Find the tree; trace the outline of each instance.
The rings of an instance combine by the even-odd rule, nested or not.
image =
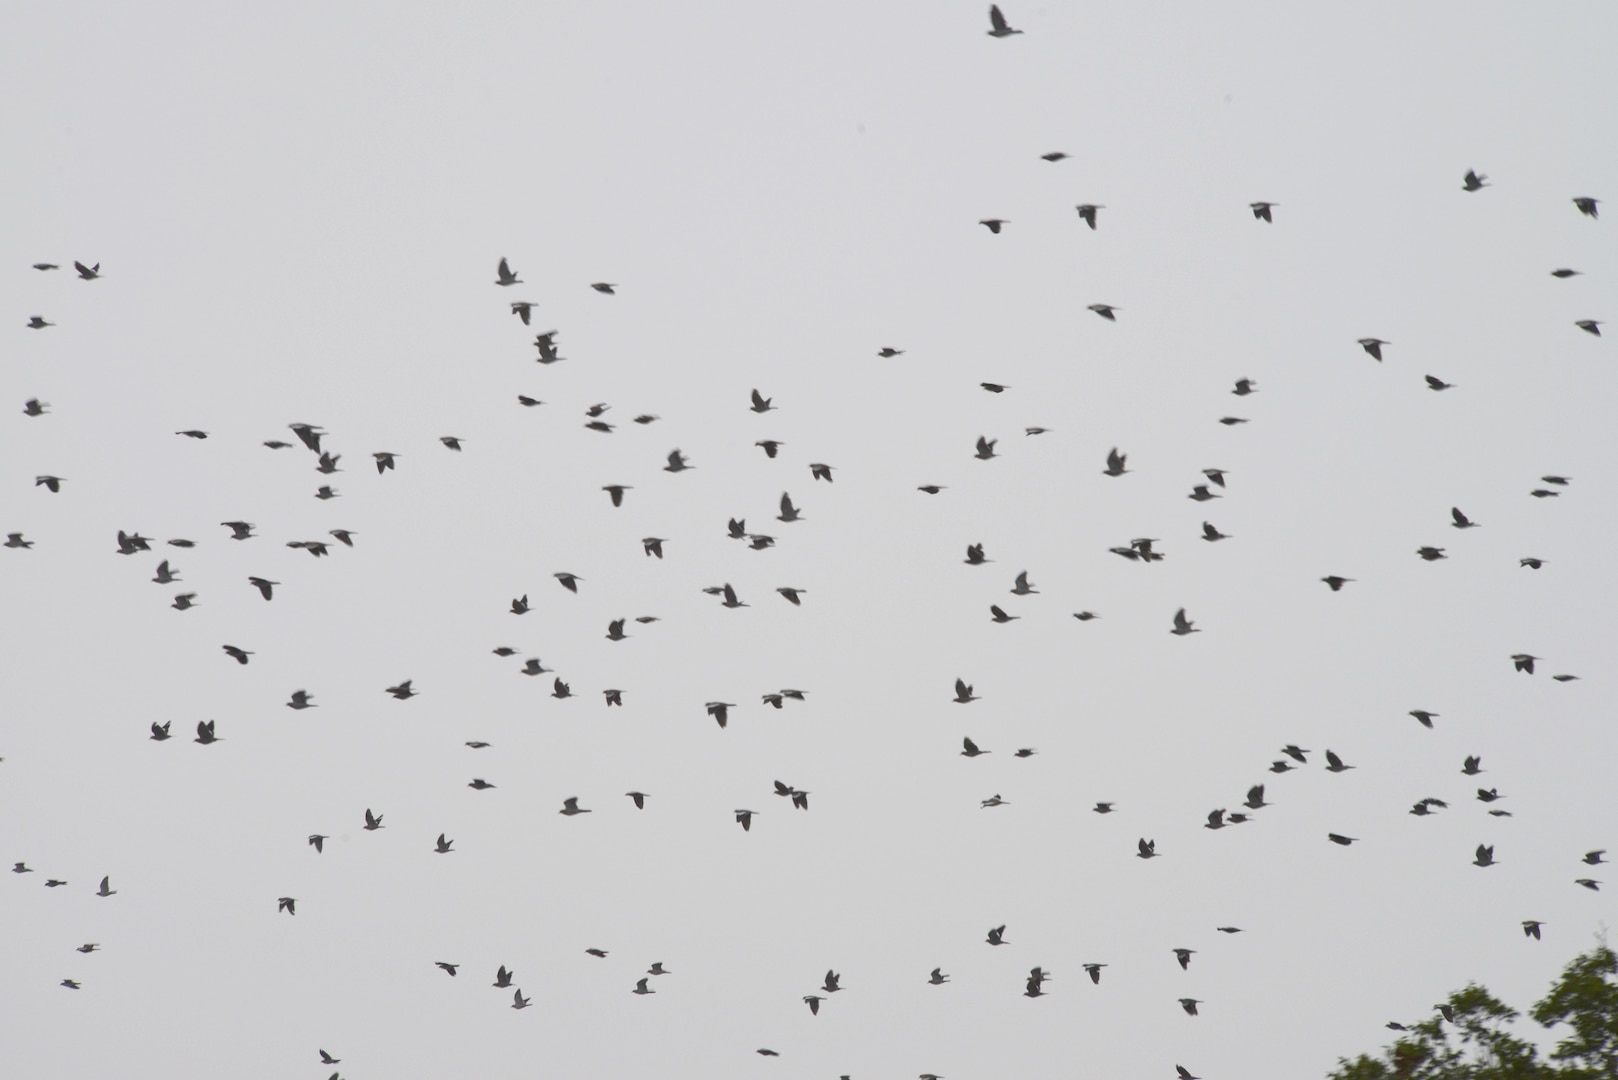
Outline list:
[[[1618,1076],[1618,954],[1604,944],[1570,962],[1549,993],[1528,1015],[1546,1029],[1565,1023],[1572,1029],[1544,1062],[1534,1044],[1512,1034],[1511,1027],[1520,1014],[1474,983],[1451,994],[1436,1016],[1408,1027],[1402,1036],[1377,1059],[1363,1054],[1352,1060],[1342,1059],[1328,1080],[1610,1080]]]

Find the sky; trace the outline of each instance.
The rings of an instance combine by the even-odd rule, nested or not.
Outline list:
[[[35,546],[0,550],[0,861],[33,871],[0,878],[0,1007],[16,1072],[327,1077],[527,1076],[988,1077],[1057,1070],[1123,1078],[1320,1076],[1473,979],[1524,1008],[1618,916],[1583,852],[1618,845],[1609,542],[1618,521],[1614,340],[1573,325],[1616,315],[1618,158],[1608,131],[1618,11],[1597,3],[1003,5],[1018,35],[994,39],[982,3],[59,5],[22,0],[0,15],[4,228],[0,527]],[[1203,824],[1263,781],[1270,806],[1217,832]],[[318,424],[340,471],[322,476],[290,424]],[[1148,565],[1109,552],[1144,536],[1166,557]],[[1186,499],[1207,469],[1225,470],[1217,502]],[[762,551],[726,536],[729,518],[776,541]],[[552,329],[562,362],[536,365],[533,336]],[[1312,751],[1295,772],[1269,773],[1288,743]],[[118,555],[119,530],[152,538],[151,551]],[[775,780],[811,793],[807,812],[774,795]],[[1053,973],[1040,999],[1022,996],[1034,965]],[[504,964],[533,1006],[491,986]],[[746,606],[728,609],[702,589],[730,583]],[[1599,220],[1578,213],[1577,196],[1615,200]],[[809,1013],[828,968],[843,987]],[[704,703],[736,703],[721,731]],[[775,520],[786,491],[803,520]]]

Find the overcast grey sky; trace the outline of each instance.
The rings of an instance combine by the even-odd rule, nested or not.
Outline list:
[[[1473,978],[1523,1006],[1614,920],[1618,880],[1579,858],[1618,841],[1613,785],[1614,346],[1573,323],[1618,317],[1611,4],[1005,4],[1016,37],[990,38],[986,3],[597,3],[10,5],[0,19],[6,317],[0,525],[36,546],[0,552],[0,859],[35,871],[0,879],[0,1008],[16,1074],[325,1077],[324,1047],[343,1076],[995,1077],[1056,1071],[1120,1077],[1315,1077]],[[342,471],[323,477],[294,437],[289,422],[320,424]],[[1201,828],[1260,781],[1272,805],[1237,827]],[[573,685],[568,701],[518,670],[532,656]],[[813,1017],[802,1001],[832,967],[845,984]],[[1205,467],[1228,471],[1220,501],[1188,501]],[[1141,536],[1167,556],[1148,566],[1108,552]],[[778,541],[760,552],[724,534],[731,516]],[[535,365],[533,335],[554,328],[564,363]],[[321,560],[284,544],[355,531]],[[1288,742],[1313,751],[1298,772],[1268,772]],[[811,791],[808,813],[771,794],[774,779]],[[729,582],[749,606],[728,611],[700,589]],[[119,529],[153,538],[150,553],[117,555]],[[1033,965],[1055,972],[1041,1000],[1021,996]],[[489,986],[504,963],[534,1007]],[[759,698],[784,686],[808,692],[777,713]],[[1582,217],[1573,197],[1612,198],[1609,216]],[[1573,479],[1555,498],[1530,498],[1546,473]],[[737,702],[725,731],[703,712],[709,700]],[[654,960],[656,1000],[628,993]],[[1182,605],[1201,633],[1169,635]],[[804,520],[775,521],[784,490]],[[505,256],[524,283],[493,284]],[[1132,471],[1101,475],[1114,446]],[[598,401],[611,434],[583,428]],[[247,576],[280,582],[266,604]],[[1377,364],[1356,339],[1390,341]],[[961,676],[982,700],[950,701]],[[1074,205],[1102,204],[1094,232]]]

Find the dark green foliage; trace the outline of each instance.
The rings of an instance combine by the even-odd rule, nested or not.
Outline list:
[[[1474,983],[1450,995],[1446,1003],[1454,1021],[1444,1020],[1437,1006],[1431,1018],[1413,1025],[1377,1059],[1363,1054],[1353,1060],[1341,1059],[1328,1080],[1615,1080],[1618,1076],[1618,953],[1603,945],[1569,963],[1547,996],[1528,1013],[1534,1021],[1547,1028],[1565,1024],[1572,1030],[1543,1061],[1534,1045],[1515,1035],[1511,1029],[1519,1014]]]

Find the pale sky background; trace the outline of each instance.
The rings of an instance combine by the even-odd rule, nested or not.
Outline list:
[[[994,40],[981,2],[9,5],[0,19],[5,414],[0,421],[0,526],[37,546],[0,552],[0,859],[37,872],[0,877],[0,999],[11,1073],[324,1078],[322,1046],[344,1077],[998,1077],[1055,1073],[1132,1078],[1316,1077],[1472,979],[1524,1008],[1617,917],[1618,876],[1578,860],[1618,841],[1611,536],[1618,525],[1615,346],[1572,323],[1618,317],[1615,7],[1607,3],[1005,4],[1018,36]],[[322,425],[344,471],[322,478],[305,448],[264,449],[296,420]],[[1263,780],[1273,807],[1216,834],[1200,826]],[[570,701],[517,671],[533,655],[574,686]],[[1204,467],[1229,470],[1222,501],[1187,501]],[[1108,547],[1158,537],[1163,563],[1125,563]],[[724,536],[732,515],[779,541],[760,552]],[[845,985],[813,1018],[802,1001],[832,967]],[[565,363],[535,365],[532,335],[555,328]],[[1283,743],[1312,749],[1307,770],[1270,775]],[[283,546],[354,529],[324,560]],[[776,778],[812,791],[807,814],[770,794]],[[727,611],[700,589],[728,581],[751,606]],[[119,528],[154,538],[152,553],[116,555]],[[1559,499],[1529,498],[1544,473],[1573,478]],[[1039,1001],[1021,995],[1034,964],[1056,973]],[[505,963],[534,1007],[489,986]],[[758,701],[781,686],[809,691],[779,713]],[[1473,798],[1479,782],[1506,795],[1500,819]],[[610,644],[609,619],[659,615]],[[239,517],[260,534],[239,544],[217,523]],[[660,959],[655,1000],[628,991]],[[1406,811],[1428,795],[1451,807],[1423,820]],[[1512,671],[1513,652],[1543,656],[1534,677]],[[410,677],[420,696],[397,703],[382,689]],[[997,460],[973,460],[977,436],[999,438]],[[702,704],[738,702],[722,732]],[[788,490],[805,520],[772,520]],[[1181,605],[1202,633],[1167,633]],[[1114,445],[1133,472],[1099,475]],[[503,255],[525,283],[493,285]],[[597,401],[614,433],[582,428]],[[950,702],[959,675],[983,700]],[[265,604],[246,577],[282,583]],[[1391,341],[1378,365],[1355,342]],[[1327,747],[1358,768],[1328,775]],[[1093,233],[1073,211],[1105,204]],[[149,582],[167,557],[182,583]],[[695,469],[660,471],[677,446]],[[1572,201],[1612,199],[1592,221]],[[1022,569],[1040,595],[1008,595]],[[599,487],[632,484],[620,510]],[[779,410],[748,412],[756,386]]]

